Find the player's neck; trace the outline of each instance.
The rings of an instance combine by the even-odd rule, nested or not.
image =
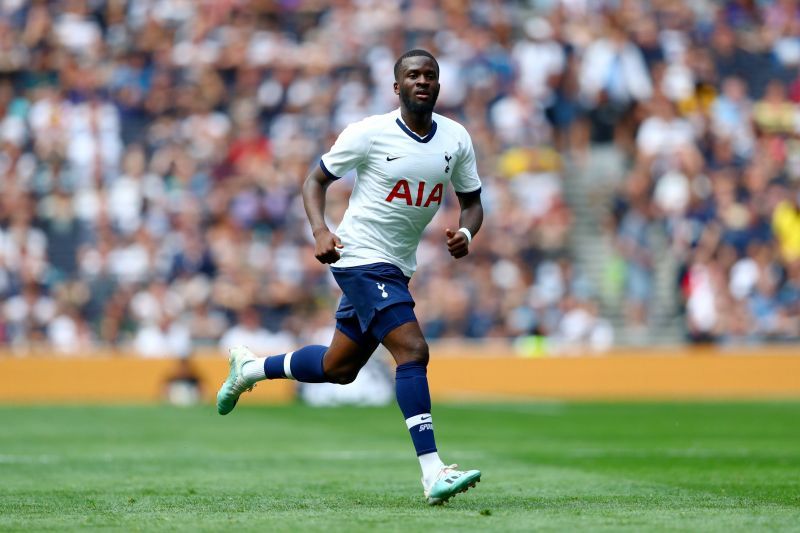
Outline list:
[[[401,107],[401,118],[405,125],[414,133],[421,137],[427,136],[432,127],[432,112],[422,113],[414,113],[403,107]]]

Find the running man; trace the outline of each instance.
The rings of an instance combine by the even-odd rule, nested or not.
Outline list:
[[[416,268],[416,252],[422,233],[441,205],[448,182],[453,184],[460,203],[459,230],[447,229],[444,241],[452,257],[459,259],[468,254],[470,242],[482,224],[481,182],[478,176],[471,138],[463,126],[433,111],[439,91],[439,65],[428,51],[416,49],[403,54],[394,65],[394,92],[399,96],[400,108],[389,113],[370,117],[348,126],[303,184],[303,199],[316,243],[315,256],[321,263],[328,264],[343,294],[336,316],[336,331],[329,346],[309,345],[290,353],[259,358],[242,345],[230,350],[230,374],[217,394],[217,409],[223,416],[233,410],[240,395],[263,379],[292,379],[306,383],[351,383],[380,343],[384,345],[396,361],[396,396],[420,462],[425,499],[432,505],[440,504],[480,482],[480,470],[462,471],[441,461],[435,444],[427,375],[429,349],[413,310],[415,304],[407,286]],[[324,217],[326,190],[333,182],[355,168],[357,175],[347,211],[335,234],[327,227]]]

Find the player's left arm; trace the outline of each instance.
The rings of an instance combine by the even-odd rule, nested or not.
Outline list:
[[[469,252],[469,247],[471,240],[478,232],[482,224],[483,218],[483,209],[480,197],[480,189],[476,191],[468,193],[457,193],[460,206],[459,229],[455,231],[449,228],[446,231],[448,252],[456,259],[466,256]]]
[[[456,259],[466,256],[469,252],[469,246],[472,239],[480,229],[483,219],[483,209],[480,198],[481,190],[481,181],[478,175],[475,154],[471,139],[465,130],[464,136],[459,144],[458,158],[452,176],[451,180],[456,191],[460,206],[459,228],[455,231],[448,228],[446,232],[448,252]]]

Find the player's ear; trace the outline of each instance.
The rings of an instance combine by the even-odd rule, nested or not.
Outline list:
[[[393,84],[394,92],[396,95],[399,95],[399,85],[397,81],[396,80]]]

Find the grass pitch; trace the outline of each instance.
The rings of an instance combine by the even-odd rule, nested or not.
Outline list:
[[[345,531],[550,530],[709,531],[800,530],[800,403],[703,404],[545,404],[434,406],[438,445],[445,460],[483,470],[483,482],[442,508],[424,505],[414,451],[398,409],[314,409],[298,406],[271,408],[240,406],[228,417],[219,417],[212,406],[188,409],[159,407],[0,407],[0,530],[37,531],[74,529],[232,531]]]

